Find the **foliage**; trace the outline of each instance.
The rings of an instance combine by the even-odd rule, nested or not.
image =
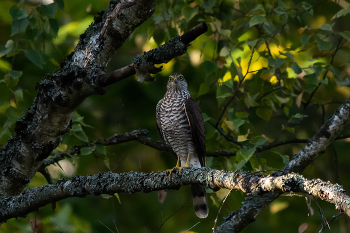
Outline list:
[[[157,82],[142,84],[130,78],[112,86],[106,95],[89,97],[78,109],[73,118],[72,130],[64,136],[61,143],[52,155],[70,152],[74,146],[87,145],[65,161],[47,168],[55,180],[63,176],[95,174],[102,171],[124,172],[133,170],[147,172],[170,169],[176,161],[167,153],[161,153],[135,142],[105,148],[96,139],[141,128],[149,129],[151,138],[158,140],[155,122],[155,106],[165,93],[166,77],[173,72],[182,72],[187,79],[191,94],[200,104],[206,124],[207,150],[232,150],[238,152],[236,157],[207,158],[207,165],[212,168],[234,170],[240,168],[251,171],[280,168],[304,145],[287,143],[283,146],[273,147],[277,142],[310,138],[335,109],[350,96],[349,83],[350,48],[349,4],[326,1],[274,0],[270,1],[252,0],[235,1],[221,0],[169,0],[158,1],[155,14],[131,35],[109,64],[109,71],[131,63],[136,54],[155,48],[175,36],[180,35],[201,22],[207,23],[209,31],[195,40],[188,49],[188,54],[168,62],[161,73],[155,75]],[[6,3],[2,9],[0,28],[7,34],[0,38],[0,112],[1,125],[0,142],[2,147],[12,135],[16,120],[24,114],[35,98],[35,84],[48,73],[53,72],[74,47],[84,31],[97,13],[108,5],[108,1],[70,1],[56,0],[49,5],[32,4],[22,1],[18,4]],[[93,232],[106,231],[106,227],[121,232],[157,231],[162,222],[170,215],[175,214],[159,230],[166,232],[181,231],[189,228],[198,222],[188,201],[190,191],[183,188],[177,191],[170,191],[164,204],[157,203],[157,193],[143,194],[123,194],[107,199],[96,197],[60,201],[53,215],[46,206],[36,214],[44,224],[43,232],[54,232],[54,226],[70,232]],[[298,226],[307,221],[310,232],[319,228],[321,220],[316,210],[310,217],[302,197],[282,197],[265,210],[254,224],[244,231],[272,232],[276,231],[295,232]],[[346,190],[350,190],[350,181],[347,177],[347,167],[350,162],[347,155],[348,140],[334,142],[329,150],[304,172],[311,178],[319,178],[342,184]],[[199,232],[210,232],[225,194],[208,191],[211,204],[210,216],[191,230]],[[233,192],[226,202],[219,216],[219,222],[232,211],[240,207],[244,195]],[[0,232],[22,231],[31,233],[28,221],[12,220],[0,227]],[[331,224],[332,232],[339,232],[350,221],[345,218]],[[332,204],[320,203],[327,219],[336,213]],[[43,185],[45,181],[38,173],[29,186],[33,187]],[[272,146],[265,151],[264,146]],[[179,212],[175,212],[187,203]],[[303,215],[298,214],[302,208]]]

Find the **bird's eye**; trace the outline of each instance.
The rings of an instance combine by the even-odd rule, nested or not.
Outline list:
[[[171,82],[172,80],[172,78],[170,76],[168,81]]]
[[[183,77],[179,77],[179,80],[182,81],[183,79]]]

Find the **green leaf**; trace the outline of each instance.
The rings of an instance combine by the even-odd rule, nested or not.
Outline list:
[[[11,36],[13,36],[21,32],[24,32],[29,24],[29,22],[27,18],[22,19],[14,20],[12,23],[12,32]]]
[[[283,63],[284,65],[285,59],[276,59],[274,66],[274,69],[278,69]]]
[[[284,97],[279,97],[279,96],[275,94],[276,99],[282,104],[285,104],[289,102],[290,98],[289,97],[283,98]]]
[[[55,36],[56,37],[57,37],[59,28],[59,24],[57,20],[55,19],[49,19],[49,24],[51,29]]]
[[[295,133],[295,129],[290,127],[286,127],[285,130],[288,130],[286,131],[290,132],[294,134]]]
[[[266,121],[269,121],[270,117],[271,118],[273,111],[271,107],[267,106],[261,106],[257,108],[256,113],[259,117]]]
[[[97,143],[95,145],[98,153],[101,154],[106,155],[106,150],[104,145]]]
[[[232,69],[236,70],[234,72],[238,75],[239,79],[239,80],[243,80],[243,76],[241,67],[237,66],[234,61],[233,63],[232,61],[233,66],[231,66],[231,70]]]
[[[64,1],[62,0],[54,0],[54,1],[58,6],[60,10],[64,11]]]
[[[346,40],[350,41],[350,31],[345,31],[339,34],[344,37]]]
[[[340,86],[348,86],[350,83],[350,81],[348,77],[346,78],[344,79],[346,80],[340,81],[336,80],[337,85]]]
[[[82,155],[88,155],[92,153],[95,149],[96,148],[95,145],[91,147],[85,147],[81,148],[80,153]]]
[[[20,89],[17,89],[14,93],[15,98],[17,102],[22,101],[23,101],[23,90],[19,88]]]
[[[0,46],[0,57],[1,57],[7,54],[13,49],[14,45],[14,41],[13,40],[9,40],[7,41],[5,46]]]
[[[209,84],[205,83],[202,83],[200,86],[199,90],[198,95],[199,96],[203,95],[209,92],[210,87]]]
[[[40,68],[43,69],[41,58],[39,53],[35,50],[28,50],[24,52],[25,56],[33,63]]]
[[[260,15],[256,15],[252,17],[249,23],[249,27],[251,27],[258,24],[263,24],[261,23],[265,22],[266,18],[264,16]]]
[[[101,197],[105,199],[109,199],[113,197],[113,195],[105,194],[101,194]]]
[[[44,14],[52,18],[54,18],[55,13],[57,9],[57,5],[55,2],[47,5],[41,5],[42,10]]]
[[[34,41],[36,41],[39,37],[41,35],[42,31],[41,29],[36,29],[36,28],[32,30],[33,38],[34,36]]]
[[[249,113],[245,112],[236,112],[236,117],[239,118],[247,118],[249,115]]]
[[[75,131],[77,132],[78,131],[83,131],[81,125],[77,123],[75,123],[72,125],[72,129],[70,130]]]
[[[302,72],[302,70],[299,65],[295,62],[293,62],[292,67],[293,71],[297,74],[303,73]]]
[[[308,41],[310,38],[310,36],[308,35],[304,35],[301,40],[302,44],[302,46],[306,46],[305,45]]]
[[[316,37],[316,41],[319,49],[320,51],[323,50],[328,50],[332,48],[333,44],[327,41],[323,40],[318,37]]]
[[[79,139],[84,142],[88,142],[88,139],[86,135],[83,131],[76,131],[74,135]]]
[[[9,12],[12,17],[13,21],[16,20],[27,18],[28,16],[25,11],[24,9],[18,9],[15,5],[13,6],[9,9]]]
[[[281,157],[284,164],[287,164],[289,161],[289,156],[288,155],[284,155],[280,154]]]
[[[22,71],[10,70],[9,72],[10,76],[14,78],[18,78],[22,76],[23,72]]]
[[[191,19],[197,11],[197,8],[195,7],[193,8],[189,6],[185,6],[182,10],[182,14],[188,22]]]
[[[155,41],[158,44],[156,45],[160,45],[164,40],[165,36],[164,30],[162,29],[155,29],[153,33],[153,37]]]
[[[239,127],[245,123],[245,120],[241,119],[234,119],[232,122],[232,124],[234,128],[234,129],[238,131]]]
[[[216,72],[217,67],[216,63],[215,63],[208,61],[204,61],[201,65],[202,69],[203,68],[207,75],[208,75],[214,72],[215,70]]]
[[[316,75],[314,72],[313,74],[305,75],[303,79],[304,79],[306,86],[306,88],[305,86],[307,92],[312,93],[315,88],[316,88],[318,84],[318,80]]]
[[[201,5],[206,11],[211,10],[214,5],[215,5],[216,1],[217,0],[205,0]]]
[[[340,71],[335,67],[331,65],[329,65],[328,68],[328,70],[332,72],[333,73],[335,77],[339,77],[340,75]]]
[[[299,113],[296,114],[291,117],[292,120],[293,118],[300,119],[305,117],[309,117],[307,115],[303,115]]]
[[[266,143],[267,139],[263,138],[259,138],[259,140],[255,143],[255,147],[258,147]]]
[[[239,150],[238,153],[238,154],[242,156],[246,162],[249,161],[249,160],[254,153],[255,153],[256,149],[255,147],[248,149],[244,149],[244,148]]]
[[[114,196],[117,197],[117,198],[119,202],[120,205],[121,203],[121,201],[118,193],[115,193]]]
[[[207,114],[203,113],[202,114],[204,123],[205,122],[206,122],[210,120],[211,119]]]
[[[105,155],[104,162],[104,163],[109,170],[111,170],[110,167],[110,162],[108,157],[106,156]]]

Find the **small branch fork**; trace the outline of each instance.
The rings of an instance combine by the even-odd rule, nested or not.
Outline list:
[[[320,179],[312,180],[307,180],[303,176],[293,173],[277,176],[263,176],[257,173],[252,174],[239,170],[233,172],[211,169],[206,167],[202,168],[188,167],[182,169],[181,176],[178,172],[174,172],[171,181],[169,181],[167,172],[163,171],[148,173],[131,172],[119,174],[110,172],[102,173],[90,176],[79,176],[75,177],[70,180],[61,179],[54,183],[24,191],[19,196],[8,197],[0,199],[0,223],[14,217],[24,216],[33,211],[50,203],[71,197],[84,197],[88,195],[95,195],[121,193],[149,192],[166,189],[177,189],[181,186],[192,184],[202,184],[214,189],[222,188],[239,190],[257,197],[263,193],[268,192],[274,193],[299,192],[309,194],[331,203],[335,204],[336,209],[340,212],[343,212],[350,216],[350,198],[345,191],[340,185],[328,182],[324,182]]]
[[[201,23],[191,29],[179,37],[174,38],[159,47],[144,53],[144,55],[140,56],[140,60],[146,56],[147,68],[148,72],[154,74],[159,72],[163,69],[154,67],[155,64],[160,64],[169,62],[173,58],[184,54],[187,48],[193,40],[207,31],[209,29],[205,23]],[[132,75],[136,74],[137,65],[134,63],[117,70],[115,70],[96,79],[96,83],[101,86],[105,87],[122,80]],[[178,42],[184,45],[182,48],[177,46],[174,42]],[[169,54],[168,49],[167,51],[169,45],[173,51]]]

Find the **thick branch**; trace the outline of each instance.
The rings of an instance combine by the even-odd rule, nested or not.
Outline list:
[[[185,53],[190,42],[191,42],[204,33],[208,30],[206,23],[201,23],[191,29],[179,37],[174,38],[159,47],[144,53],[144,55],[139,55],[135,58],[134,63],[99,77],[96,81],[99,85],[103,87],[108,86],[114,83],[124,79],[132,75],[136,74],[139,76],[146,75],[150,73],[156,73],[162,70],[153,66],[156,64],[168,63],[171,59],[184,54]],[[137,71],[140,70],[140,73]]]
[[[268,192],[272,193],[299,192],[310,194],[329,202],[335,204],[336,209],[345,213],[350,217],[350,199],[343,188],[337,184],[336,185],[318,180],[308,180],[297,174],[290,174],[278,176],[270,176],[264,177],[258,174],[250,174],[239,170],[235,172],[223,171],[207,168],[186,167],[182,169],[181,175],[177,172],[172,173],[172,180],[169,181],[168,172],[164,171],[148,173],[131,172],[119,174],[110,172],[97,174],[90,176],[81,176],[75,177],[71,180],[61,179],[54,183],[25,191],[17,196],[0,199],[0,223],[14,217],[23,216],[47,204],[71,197],[83,197],[90,195],[112,194],[126,192],[130,193],[141,192],[148,192],[166,189],[177,189],[181,186],[197,183],[216,189],[221,188],[239,190],[251,194],[250,196],[259,197],[263,193]]]

